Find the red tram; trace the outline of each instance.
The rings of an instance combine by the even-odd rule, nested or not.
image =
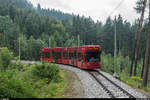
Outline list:
[[[101,68],[101,63],[100,59],[101,49],[99,45],[90,45],[86,46],[72,47],[68,47],[60,48],[62,47],[52,48],[41,48],[41,55],[40,60],[42,60],[55,63],[65,64],[70,65],[84,69],[94,69]]]

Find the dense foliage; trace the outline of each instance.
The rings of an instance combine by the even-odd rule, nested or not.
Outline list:
[[[58,72],[59,74],[59,69],[57,65],[48,63],[44,63],[42,64],[34,64],[33,67],[32,71],[33,75],[34,75],[42,79],[47,79],[48,83],[53,80],[53,81],[57,82],[61,80],[60,79]]]
[[[117,69],[117,74],[118,72],[119,76],[125,75],[129,77],[130,68],[131,62],[131,58],[130,60],[129,56],[123,57],[121,53],[122,52],[120,52],[117,58],[117,65],[116,63],[117,67],[116,65]],[[111,74],[115,73],[114,72],[114,65],[113,67],[114,63],[114,57],[109,54],[102,53],[101,57],[102,63],[102,70]],[[137,70],[137,76],[140,77],[141,77],[142,66],[143,64],[143,59],[140,59],[138,63]]]
[[[46,83],[53,82],[59,82],[61,79],[59,75],[59,70],[56,65],[51,64],[47,63],[30,65],[24,65],[19,62],[15,63],[10,62],[13,58],[13,56],[19,56],[19,40],[20,42],[21,60],[40,60],[40,48],[54,47],[77,46],[79,41],[80,45],[100,45],[103,52],[101,57],[102,61],[102,70],[103,70],[112,74],[114,73],[114,60],[113,56],[114,48],[114,29],[116,23],[117,43],[117,55],[118,53],[117,62],[117,73],[121,76],[129,75],[130,66],[131,62],[131,57],[134,44],[135,40],[136,33],[138,28],[138,20],[131,24],[120,15],[117,16],[116,21],[110,17],[107,18],[106,23],[103,23],[99,21],[95,22],[89,17],[68,14],[52,9],[42,9],[39,3],[36,9],[28,0],[0,0],[0,62],[0,98],[11,97],[35,97],[42,91],[56,90],[57,85],[53,88]],[[143,31],[141,34],[141,45],[138,65],[137,70],[137,76],[141,77],[141,72],[142,68],[144,55],[145,51],[145,45],[148,22],[146,19],[143,26]],[[137,5],[135,8],[138,13],[140,13],[143,0],[138,0]],[[42,85],[47,85],[48,88],[43,88],[40,91]],[[54,92],[50,92],[50,96],[54,96]],[[81,40],[78,41],[78,35]],[[36,92],[32,91],[36,88]],[[45,95],[44,93],[40,95]]]
[[[40,14],[49,16],[56,19],[60,21],[65,20],[69,20],[71,22],[73,18],[74,17],[70,14],[61,12],[61,11],[53,9],[48,9],[50,8],[46,9],[41,8],[40,4],[38,4],[37,6],[37,10],[41,13]]]
[[[0,70],[5,71],[8,67],[9,64],[10,66],[11,61],[13,58],[13,53],[8,50],[8,48],[0,48]]]
[[[32,60],[39,60],[40,56],[40,48],[45,47],[54,47],[59,46],[57,47],[72,46],[77,46],[78,41],[77,37],[79,34],[80,40],[80,45],[89,45],[94,44],[101,45],[102,49],[106,53],[111,53],[113,56],[114,42],[114,25],[115,21],[109,17],[107,18],[106,23],[103,23],[99,21],[95,22],[89,17],[89,18],[82,16],[82,17],[78,15],[68,15],[62,12],[48,9],[45,9],[41,8],[39,4],[37,8],[33,8],[32,4],[27,0],[1,0],[0,3],[0,37],[1,41],[0,42],[0,46],[7,47],[12,51],[13,51],[15,56],[18,56],[19,44],[19,40],[20,38],[21,58],[21,59]],[[117,36],[117,45],[118,53],[121,52],[125,56],[129,55],[130,56],[131,56],[135,35],[138,23],[136,22],[132,24],[126,20],[123,20],[122,16],[120,15],[119,14],[116,20]],[[140,57],[143,57],[144,55],[145,46],[142,45],[141,53]],[[142,42],[145,43],[145,31],[143,31],[142,36]]]
[[[145,91],[150,93],[150,84],[147,85],[147,87],[143,87],[142,88],[141,83],[143,79],[141,78],[141,74],[143,63],[143,58],[142,58],[138,61],[137,70],[137,74],[136,76],[132,76],[131,78],[129,71],[130,73],[129,69],[130,71],[131,58],[130,60],[129,56],[123,57],[121,53],[120,52],[117,58],[117,63],[116,65],[117,69],[117,73],[119,76],[120,80],[128,84],[133,87],[138,88],[145,90]],[[114,74],[114,57],[110,55],[112,54],[106,54],[103,52],[101,56],[102,66],[101,70],[106,72],[112,75]],[[150,77],[150,74],[148,74],[148,77]],[[150,79],[148,79],[148,82],[150,82]]]
[[[1,73],[0,76],[0,98],[26,98],[30,97],[31,98],[36,97],[35,92],[33,89],[31,84],[30,83],[23,80],[19,77],[17,75],[18,71],[14,69],[15,70],[8,70],[4,73]]]
[[[35,93],[33,89],[32,88],[31,84],[29,82],[23,81],[17,74],[20,72],[16,69],[12,68],[13,66],[11,65],[13,65],[11,61],[13,58],[13,54],[12,52],[7,49],[9,48],[0,48],[0,98],[16,98],[20,97],[24,98],[31,97],[35,97]]]
[[[117,69],[117,72],[121,78],[123,77],[124,79],[123,75],[125,75],[130,78],[129,71],[130,73],[131,58],[130,60],[129,56],[123,57],[121,53],[122,52],[120,52],[117,58],[117,67],[116,65]],[[114,71],[114,65],[113,67],[114,63],[114,57],[110,55],[112,54],[106,54],[103,52],[101,56],[102,66],[102,70],[109,73],[113,75]],[[137,70],[137,75],[136,77],[134,76],[132,77],[138,78],[141,77],[141,73],[143,64],[143,58],[142,58],[138,61]],[[147,80],[150,82],[150,79]],[[150,78],[150,73],[149,76]]]
[[[24,98],[51,97],[55,96],[58,93],[62,93],[65,87],[66,88],[66,83],[64,81],[64,77],[65,77],[58,67],[57,65],[48,63],[36,64],[23,64],[18,61],[16,62],[11,62],[12,58],[14,58],[12,52],[10,51],[6,48],[0,48],[0,89],[0,98]]]

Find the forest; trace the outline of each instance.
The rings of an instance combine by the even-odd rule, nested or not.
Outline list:
[[[122,70],[127,68],[127,73],[129,76],[131,60],[133,55],[134,46],[136,42],[136,34],[138,31],[140,19],[137,19],[132,23],[127,20],[122,18],[120,14],[116,16],[116,19],[112,19],[109,15],[105,23],[103,23],[100,21],[95,22],[90,16],[88,17],[78,15],[63,13],[62,11],[58,11],[54,9],[45,9],[41,8],[40,4],[38,4],[36,9],[28,0],[0,0],[0,47],[7,47],[12,53],[13,51],[14,56],[19,56],[19,42],[20,44],[20,60],[40,60],[40,48],[57,47],[61,47],[78,46],[78,35],[80,39],[79,45],[100,45],[102,49],[102,53],[103,69],[109,72],[109,73],[113,73],[113,67],[114,61],[113,63],[114,49],[114,31],[116,26],[117,41],[118,69]],[[137,72],[135,69],[134,73],[138,73],[137,76],[141,77],[141,73],[143,64],[143,60],[145,55],[146,45],[146,36],[148,29],[148,19],[145,19],[143,23],[143,29],[141,33],[141,45],[139,49],[138,65]],[[135,9],[137,13],[141,14],[139,7],[142,3],[137,2]],[[111,63],[110,64],[105,63]],[[142,0],[137,0],[140,1]]]
[[[77,37],[79,34],[80,38],[80,45],[101,45],[102,48],[105,53],[111,53],[113,56],[114,44],[114,25],[115,19],[111,19],[110,17],[107,18],[106,23],[103,23],[99,21],[95,22],[89,17],[88,18],[83,16],[75,15],[69,15],[73,17],[69,19],[66,15],[62,13],[58,14],[59,12],[55,11],[55,15],[58,16],[58,19],[51,16],[50,17],[51,12],[54,13],[54,9],[50,10],[41,9],[40,5],[39,4],[37,8],[34,8],[32,4],[29,1],[25,0],[6,0],[0,2],[0,9],[1,7],[0,14],[0,37],[2,41],[1,40],[0,46],[5,46],[12,50],[17,57],[18,55],[18,41],[20,38],[21,42],[21,59],[35,60],[39,60],[39,56],[37,52],[39,52],[39,48],[44,47],[49,47],[49,38],[51,41],[50,47],[61,47],[68,46],[77,45]],[[120,16],[122,15],[118,15],[116,19],[117,41],[117,51],[122,53],[125,56],[131,56],[132,47],[134,42],[135,34],[136,34],[138,21],[137,20],[133,23],[132,24],[126,20],[125,20]],[[146,33],[143,29],[142,38],[142,43],[140,57],[143,57],[144,53],[145,43],[146,38],[145,35]],[[145,27],[144,27],[146,30],[147,21],[145,21]],[[66,17],[67,18],[62,18],[62,17]],[[48,14],[44,14],[44,12],[46,13]]]

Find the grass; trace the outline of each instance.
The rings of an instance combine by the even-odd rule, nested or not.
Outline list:
[[[117,57],[117,71],[120,77],[121,81],[122,81],[127,84],[134,88],[138,88],[145,91],[145,92],[150,93],[150,85],[149,83],[147,87],[142,87],[142,79],[139,77],[141,74],[143,62],[143,61],[142,57],[138,62],[137,69],[137,76],[134,76],[130,77],[129,74],[130,70],[131,60],[129,57],[129,56],[124,57],[120,51]],[[106,72],[112,75],[114,72],[114,57],[110,54],[106,54],[103,52],[102,51],[101,58],[102,66],[101,70]],[[150,74],[149,72],[149,76],[150,78]],[[148,84],[150,81],[149,79]]]
[[[39,97],[43,97],[46,98],[44,97],[49,98],[65,98],[68,96],[65,94],[65,90],[66,90],[69,83],[69,80],[66,78],[67,74],[64,70],[61,70],[59,73],[60,77],[61,75],[62,81],[58,83],[53,82],[47,85],[40,89],[44,90],[43,91],[43,95],[42,93]]]
[[[19,76],[26,81],[30,82],[32,85],[37,95],[37,98],[65,98],[69,96],[69,94],[65,94],[65,92],[68,88],[67,87],[69,83],[69,79],[67,78],[68,74],[65,70],[61,70],[60,69],[59,74],[61,78],[61,81],[60,82],[56,82],[52,81],[51,82],[47,84],[47,79],[41,79],[32,75],[31,73],[32,69],[32,67],[28,67],[24,72],[20,72]],[[26,67],[28,66],[26,65],[25,65]]]
[[[141,86],[141,80],[134,79],[127,75],[128,74],[123,73],[121,74],[120,75],[120,79],[129,85],[135,87],[140,88]]]
[[[134,88],[138,88],[142,90],[143,90],[149,94],[150,94],[150,85],[146,86],[148,87],[143,87],[141,86],[142,80],[140,77],[133,76],[131,77],[124,73],[121,73],[120,76],[120,80]]]
[[[71,89],[68,88],[70,81],[72,81],[73,80],[68,78],[68,77],[73,74],[68,73],[66,70],[59,69],[58,75],[59,73],[60,80],[56,82],[55,80],[48,81],[50,80],[47,78],[41,78],[35,75],[33,75],[32,70],[33,72],[33,68],[37,67],[36,66],[31,64],[23,64],[21,69],[23,70],[21,70],[13,69],[7,72],[9,73],[4,73],[5,76],[5,74],[9,77],[14,76],[13,78],[7,78],[8,82],[4,82],[9,84],[5,84],[5,88],[9,90],[7,91],[3,91],[6,92],[6,93],[10,91],[16,91],[15,94],[11,94],[15,96],[13,97],[22,98],[33,98],[29,96],[33,96],[32,95],[36,98],[66,98],[68,97],[73,94],[71,93],[65,92]],[[23,94],[20,95],[17,89],[19,88],[23,88],[19,91],[22,91]],[[15,89],[10,87],[14,87],[13,83],[19,81],[19,83],[15,83]],[[0,96],[3,96],[5,93],[2,94],[0,90]],[[10,80],[14,80],[14,82],[9,82]],[[8,97],[10,95],[7,95],[4,97]],[[27,93],[25,94],[25,96],[23,92]],[[0,89],[3,88],[2,86]],[[16,71],[14,72],[13,70],[14,70]],[[2,76],[1,79],[2,81]],[[10,86],[8,85],[11,84]],[[23,96],[25,97],[22,97]]]
[[[68,97],[71,93],[66,93],[67,90],[70,85],[70,80],[73,81],[73,79],[67,77],[71,76],[66,71],[62,70],[55,64],[43,62],[40,64],[37,63],[33,64],[22,64],[18,61],[15,62],[17,63],[11,63],[11,61],[14,57],[12,52],[11,52],[6,48],[0,48],[0,98],[53,98],[60,97],[60,98],[64,97]]]

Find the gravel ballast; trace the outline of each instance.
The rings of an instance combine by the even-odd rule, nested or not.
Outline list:
[[[77,75],[82,84],[83,89],[85,94],[84,95],[84,96],[80,98],[110,98],[109,94],[107,93],[106,92],[98,83],[91,75],[83,70],[82,70],[78,68],[73,67],[73,66],[58,64],[60,68],[61,68],[72,71],[73,72]],[[136,98],[148,98],[145,95],[137,91],[131,87],[126,84],[115,78],[111,75],[105,72],[98,70],[112,81],[116,83],[118,85]],[[20,61],[23,63],[39,63],[41,62],[36,62],[32,61],[34,62],[28,61]]]
[[[116,85],[118,85],[124,89],[125,90],[129,92],[127,93],[129,93],[135,97],[138,98],[147,98],[145,95],[137,91],[128,85],[115,78],[109,74],[105,72],[101,71],[100,72],[106,76],[111,80],[116,83],[118,84]]]
[[[72,71],[76,73],[80,80],[83,85],[85,96],[87,98],[110,98],[109,94],[105,93],[107,92],[103,89],[103,86],[102,88],[94,78],[93,80],[93,77],[89,74],[83,70],[76,68],[72,66],[67,65],[63,65],[59,64],[59,68],[60,67],[64,69]],[[116,83],[131,94],[135,97],[138,98],[148,98],[145,95],[137,91],[131,87],[127,85],[119,80],[115,78],[109,74],[102,71],[99,71],[111,80]],[[122,98],[121,96],[120,98]]]
[[[66,65],[59,65],[59,67],[72,71],[76,73],[80,80],[83,85],[85,96],[87,98],[110,98],[110,97],[100,85],[94,80],[93,79],[88,73],[80,69],[76,68]]]

